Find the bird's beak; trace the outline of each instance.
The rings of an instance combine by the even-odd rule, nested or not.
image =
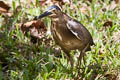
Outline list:
[[[38,17],[37,19],[40,19],[47,16],[52,14],[53,13],[47,11],[45,12],[39,16]]]

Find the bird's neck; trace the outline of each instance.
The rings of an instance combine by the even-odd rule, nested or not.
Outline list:
[[[52,22],[56,22],[61,23],[67,22],[72,19],[71,17],[63,13],[62,15],[59,15],[55,17],[52,17]]]
[[[66,14],[64,14],[64,18],[67,23],[69,21],[72,20],[72,17]]]
[[[53,23],[54,22],[58,22],[59,21],[59,17],[55,17],[51,19]]]

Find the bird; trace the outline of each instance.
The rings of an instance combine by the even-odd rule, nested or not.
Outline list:
[[[53,6],[49,6],[46,11],[41,14],[37,17],[38,20],[43,18],[47,16],[51,19],[51,24],[50,28],[51,32],[52,35],[54,40],[55,40],[56,44],[59,45],[68,58],[68,59],[70,62],[72,69],[74,66],[74,62],[72,57],[70,53],[72,49],[73,50],[79,50],[80,52],[80,54],[78,58],[78,65],[80,66],[82,58],[84,58],[85,52],[91,50],[90,46],[94,45],[93,39],[90,33],[85,26],[75,19],[74,19],[70,16],[67,14],[61,11],[63,10],[58,6],[56,5],[51,5]]]

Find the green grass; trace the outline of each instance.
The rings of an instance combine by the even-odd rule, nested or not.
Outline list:
[[[72,75],[70,64],[68,62],[63,52],[61,52],[62,54],[62,58],[55,57],[53,51],[52,53],[52,48],[47,48],[45,51],[44,49],[46,45],[44,42],[40,43],[39,42],[35,44],[31,43],[29,32],[27,37],[22,33],[20,29],[18,24],[22,22],[26,22],[31,20],[36,16],[40,14],[45,10],[47,6],[35,6],[35,4],[31,4],[30,8],[27,8],[27,0],[25,4],[21,6],[21,10],[17,13],[14,13],[14,16],[10,17],[8,17],[8,21],[6,25],[3,25],[4,18],[2,14],[0,14],[0,19],[1,17],[0,24],[0,80],[65,80],[69,79],[72,80],[75,76],[77,74],[77,70],[75,67],[74,71],[73,71],[75,75]],[[115,79],[120,72],[120,37],[115,34],[120,33],[120,26],[119,28],[120,22],[120,11],[118,5],[116,6],[118,7],[113,10],[111,9],[106,9],[106,7],[111,5],[108,0],[106,0],[106,2],[101,3],[97,0],[93,0],[93,2],[89,3],[83,0],[79,1],[75,0],[72,6],[71,7],[75,6],[75,9],[71,9],[69,5],[67,4],[63,6],[66,7],[62,10],[67,13],[74,18],[81,22],[90,32],[92,36],[95,43],[95,44],[96,45],[91,47],[91,51],[87,52],[86,57],[85,55],[86,62],[84,65],[82,62],[81,76],[83,80],[115,80]],[[50,19],[48,18],[43,19],[43,20],[48,29],[50,28]],[[86,16],[80,9],[85,5],[89,4],[89,6],[87,6],[88,10],[86,10],[87,14]],[[112,26],[103,26],[106,21],[112,21]],[[20,1],[15,1],[12,6],[13,10],[12,11],[14,12],[16,8],[16,3]],[[73,55],[76,66],[77,61],[76,57]],[[50,44],[50,46],[54,46],[54,41]],[[51,38],[51,35],[46,35],[47,38]],[[75,52],[71,52],[71,54],[76,54]],[[12,29],[15,25],[16,29]],[[103,11],[105,9],[107,10]]]

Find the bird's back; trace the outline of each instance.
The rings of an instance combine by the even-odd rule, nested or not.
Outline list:
[[[71,30],[72,33],[77,37],[83,41],[85,45],[86,44],[89,43],[90,45],[94,45],[93,39],[90,33],[84,25],[83,25],[78,21],[65,14],[64,13],[65,16],[63,17],[66,17],[66,20],[68,24],[68,26],[67,26],[69,30]]]

